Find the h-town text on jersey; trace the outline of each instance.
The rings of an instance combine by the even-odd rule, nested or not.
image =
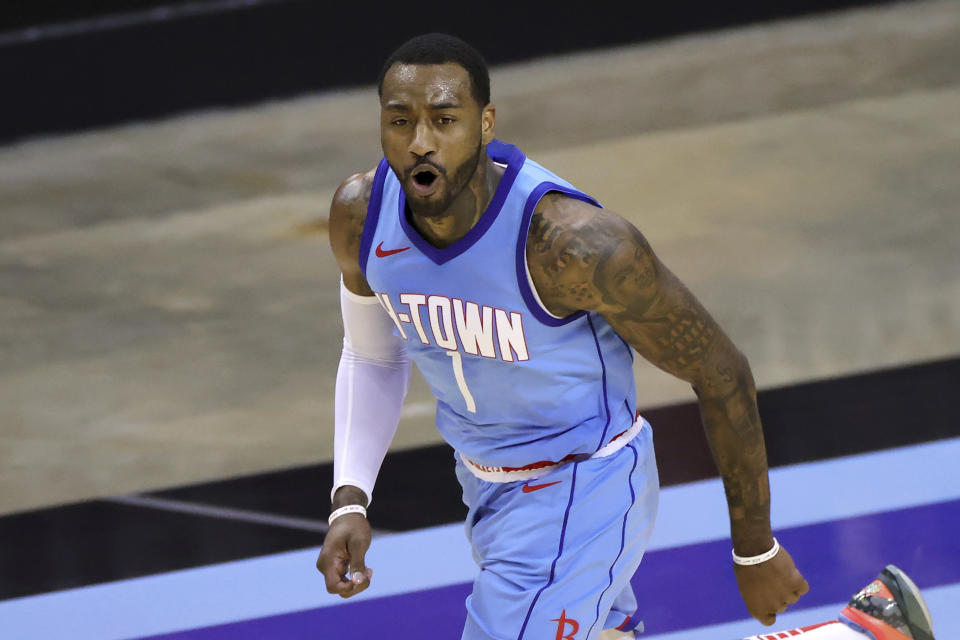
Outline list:
[[[448,351],[461,351],[465,353],[509,362],[530,360],[523,328],[523,319],[521,313],[439,295],[430,295],[418,293],[400,293],[396,304],[387,293],[375,292],[377,299],[394,322],[401,337],[408,340],[418,339],[424,344],[433,344]]]

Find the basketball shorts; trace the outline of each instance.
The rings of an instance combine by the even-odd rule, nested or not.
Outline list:
[[[651,534],[658,503],[659,484],[650,426],[646,423],[632,439],[611,455],[565,464],[536,479],[525,482],[490,482],[475,477],[458,458],[457,473],[469,511],[465,528],[480,570],[466,603],[467,615],[462,640],[595,640],[605,628],[633,629],[641,625],[630,580],[638,567]]]

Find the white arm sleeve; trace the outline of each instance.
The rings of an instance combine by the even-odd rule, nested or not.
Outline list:
[[[340,291],[341,307],[345,331],[344,344],[337,375],[335,394],[334,480],[331,498],[339,486],[352,485],[364,490],[369,504],[380,467],[397,428],[404,397],[407,391],[411,367],[403,340],[393,334],[394,324],[374,297],[357,295],[345,288],[341,279]]]

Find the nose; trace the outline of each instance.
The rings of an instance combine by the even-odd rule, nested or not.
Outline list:
[[[409,147],[409,151],[416,156],[423,157],[431,153],[436,151],[436,140],[432,129],[428,123],[420,121],[415,127],[414,134]]]

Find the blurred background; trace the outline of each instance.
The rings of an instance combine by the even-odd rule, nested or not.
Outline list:
[[[342,335],[336,269],[326,237],[327,207],[341,179],[374,166],[380,157],[375,77],[388,53],[414,34],[437,30],[458,34],[480,50],[490,62],[498,135],[633,222],[748,356],[757,380],[771,463],[793,501],[775,499],[776,518],[812,537],[808,562],[824,590],[809,603],[832,610],[887,562],[896,562],[944,601],[960,598],[960,547],[946,532],[960,528],[960,439],[960,118],[960,3],[953,1],[880,2],[828,0],[579,7],[499,2],[450,9],[286,0],[119,0],[99,2],[12,2],[0,14],[0,518],[0,617],[17,629],[15,637],[303,637],[359,614],[328,599],[310,560],[323,540],[331,475],[333,388]],[[433,427],[434,400],[417,374],[369,517],[389,544],[440,534],[464,515],[447,449]],[[671,531],[669,499],[702,490],[721,508],[718,525],[693,538],[666,538],[649,554],[655,575],[656,550],[719,543],[717,584],[726,580],[722,501],[689,387],[641,361],[636,364],[639,407],[654,425],[664,496],[664,531]],[[372,637],[389,608],[379,599],[418,597],[444,587],[436,629],[455,629],[470,571],[468,552],[461,572],[417,568],[418,580],[364,593],[369,629],[348,637]],[[199,583],[155,593],[157,583],[302,552],[295,579],[274,563],[232,583],[240,591],[274,575],[273,603],[258,591],[225,609]],[[663,603],[651,602],[648,630],[708,637],[707,625],[735,624],[747,614],[733,598],[685,627],[672,618],[661,582]],[[931,538],[884,538],[885,518],[926,526]],[[887,455],[871,496],[862,494],[862,469],[878,469],[873,455]],[[942,608],[936,621],[960,635],[960,615]],[[842,550],[837,566],[820,567],[820,546]],[[458,529],[441,543],[464,556]],[[70,615],[103,608],[83,625]],[[168,617],[142,615],[149,600]]]

